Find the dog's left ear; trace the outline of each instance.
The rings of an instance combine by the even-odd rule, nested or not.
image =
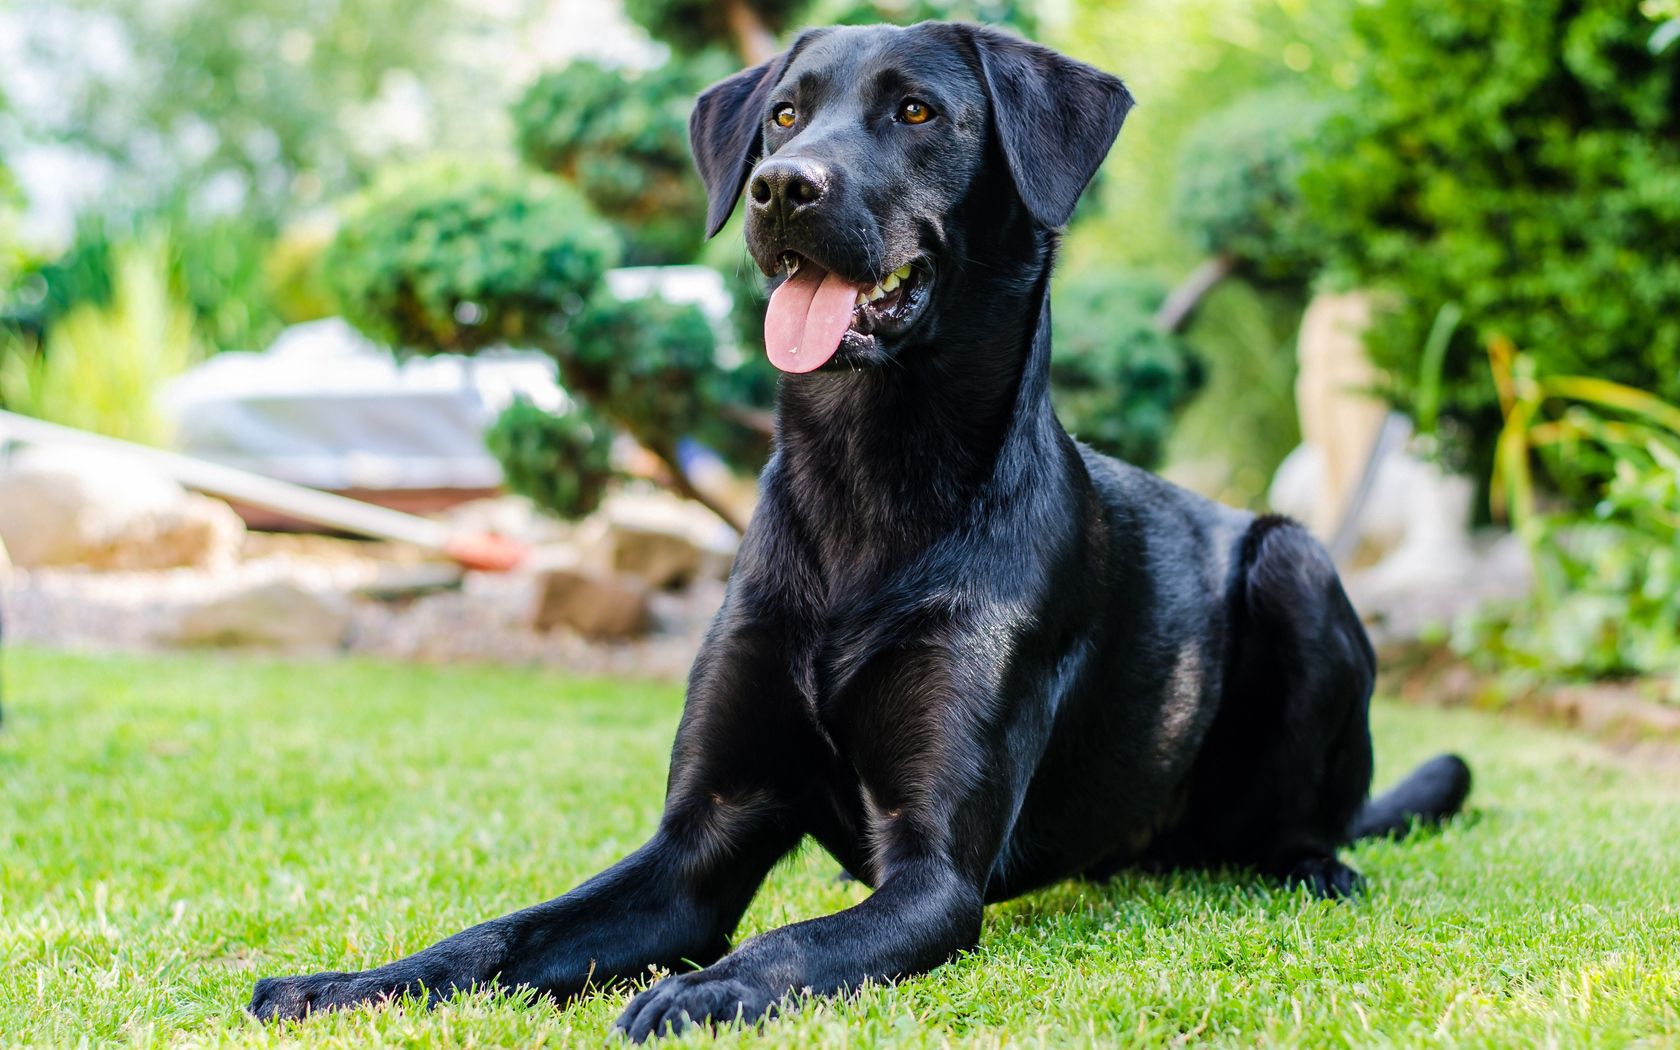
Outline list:
[[[699,95],[688,122],[691,150],[708,195],[706,237],[713,237],[728,220],[753,165],[760,140],[760,119],[769,94],[785,65],[785,52],[765,63],[739,72],[709,87]]]
[[[714,236],[728,220],[756,161],[761,139],[763,112],[770,92],[791,60],[808,41],[820,34],[821,30],[809,30],[799,36],[787,50],[764,63],[745,70],[712,85],[699,95],[689,120],[690,146],[708,195],[707,238]]]
[[[1120,79],[1046,48],[989,28],[968,26],[992,110],[993,123],[1018,193],[1035,219],[1047,227],[1060,227],[1068,221],[1080,196],[1109,151],[1134,100]]]

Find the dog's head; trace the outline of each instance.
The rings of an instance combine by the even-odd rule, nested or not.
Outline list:
[[[776,59],[728,78],[701,94],[690,121],[691,144],[709,196],[708,236],[725,224],[744,188],[748,198],[746,243],[764,273],[781,277],[766,316],[766,348],[773,363],[787,373],[884,362],[926,336],[943,281],[967,264],[971,228],[1016,213],[1047,229],[1064,224],[1117,134],[1133,99],[1118,79],[1040,46],[989,29],[961,24],[924,23],[911,27],[850,27],[808,31]],[[1006,185],[1013,199],[975,211],[973,196],[978,185]],[[1008,170],[1006,181],[985,177],[1000,164]]]

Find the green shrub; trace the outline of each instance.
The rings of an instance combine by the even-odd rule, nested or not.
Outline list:
[[[156,402],[162,385],[189,367],[198,355],[191,310],[173,293],[168,277],[167,252],[159,242],[125,245],[114,250],[110,300],[105,306],[86,301],[66,311],[53,323],[41,347],[31,338],[7,332],[0,339],[0,399],[12,411],[122,439],[156,445],[167,445],[171,431]]]
[[[1599,376],[1680,399],[1680,61],[1650,48],[1658,24],[1629,0],[1382,0],[1355,12],[1354,27],[1369,52],[1347,105],[1300,182],[1317,215],[1337,241],[1338,268],[1346,280],[1399,292],[1400,308],[1381,321],[1369,339],[1373,360],[1388,372],[1389,394],[1402,408],[1414,408],[1421,390],[1440,380],[1443,441],[1450,460],[1486,478],[1502,421],[1482,350],[1491,335],[1504,335],[1536,359],[1543,373]],[[1462,307],[1464,322],[1448,348],[1439,377],[1421,374],[1427,330],[1447,302]]]
[[[512,111],[520,152],[529,163],[572,181],[601,215],[617,223],[626,243],[626,261],[632,264],[686,263],[698,251],[704,231],[706,198],[690,157],[686,122],[695,94],[710,80],[730,72],[722,65],[700,69],[676,61],[644,74],[607,68],[588,61],[574,61],[559,70],[541,76],[525,92]]]
[[[79,220],[71,246],[25,276],[28,297],[14,295],[5,312],[17,326],[39,331],[49,330],[56,321],[82,305],[105,308],[113,302],[117,256],[124,245],[143,241],[159,246],[170,291],[189,308],[199,339],[210,350],[258,350],[272,341],[282,325],[262,265],[271,239],[262,226],[231,217],[195,221],[178,208],[117,218],[86,216]]]
[[[446,162],[391,172],[349,204],[337,236],[324,261],[325,272],[347,319],[372,337],[399,348],[423,352],[471,352],[500,342],[551,347],[571,317],[580,310],[618,254],[614,233],[573,189],[550,175],[524,170]]]
[[[564,518],[579,518],[598,508],[609,482],[615,475],[611,463],[613,429],[582,404],[556,414],[520,398],[502,412],[486,436],[487,445],[500,464],[509,489],[532,500],[539,507]]]
[[[1159,461],[1176,415],[1203,383],[1202,365],[1179,338],[1160,332],[1151,320],[1165,293],[1159,285],[1126,274],[1098,270],[1064,276],[1054,284],[1052,314],[1054,349],[1051,365],[1052,397],[1059,419],[1076,437],[1099,450],[1150,468]]]
[[[1322,232],[1301,198],[1298,181],[1306,153],[1333,111],[1331,104],[1315,98],[1296,85],[1257,91],[1206,117],[1188,132],[1180,148],[1173,206],[1173,217],[1202,253],[1230,255],[1253,274],[1262,278],[1304,283],[1324,264],[1328,252]]]
[[[596,295],[568,328],[557,349],[562,384],[658,454],[672,459],[682,437],[700,437],[718,424],[719,409],[728,396],[727,372],[717,362],[717,343],[711,324],[695,305],[669,303],[655,296],[622,303],[603,291]]]
[[[809,5],[808,0],[677,0],[625,0],[624,13],[654,36],[682,54],[693,55],[735,37],[745,22],[756,22],[771,34],[778,35],[798,24]]]
[[[1506,343],[1495,343],[1494,370],[1508,403],[1496,451],[1495,509],[1505,512],[1527,547],[1536,577],[1533,601],[1492,606],[1459,624],[1454,642],[1463,653],[1517,671],[1549,677],[1669,675],[1676,700],[1680,700],[1680,550],[1680,407],[1638,390],[1592,377],[1539,375],[1535,358],[1514,356]],[[1536,463],[1555,489],[1573,496],[1584,511],[1542,512],[1537,494]]]

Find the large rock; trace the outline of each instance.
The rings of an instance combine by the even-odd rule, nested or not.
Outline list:
[[[1296,512],[1315,534],[1328,540],[1345,514],[1389,409],[1369,392],[1382,378],[1366,356],[1363,340],[1376,307],[1371,293],[1356,291],[1342,294],[1320,293],[1311,300],[1303,316],[1297,342],[1299,363],[1296,397],[1303,443],[1317,455],[1319,481],[1311,505]]]
[[[340,592],[309,587],[294,581],[281,579],[257,583],[212,597],[185,610],[172,631],[165,632],[163,640],[180,645],[271,648],[293,651],[319,651],[340,649],[347,641],[351,619],[350,601]]]
[[[617,493],[579,529],[576,542],[586,560],[611,572],[633,575],[655,589],[678,589],[699,578],[726,578],[738,540],[733,531],[709,511],[695,503],[664,493]]]
[[[622,574],[597,573],[574,567],[550,569],[540,579],[533,625],[539,632],[565,627],[594,639],[615,640],[640,637],[650,632],[654,622],[648,587],[638,578]]]
[[[78,566],[111,570],[144,570],[183,566],[204,567],[228,564],[235,558],[244,534],[244,524],[226,503],[186,491],[176,482],[134,458],[77,449],[31,448],[15,455],[0,472],[0,536],[17,567]]]

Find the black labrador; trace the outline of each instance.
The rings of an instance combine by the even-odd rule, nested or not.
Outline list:
[[[722,607],[695,663],[673,752],[664,813],[649,843],[564,896],[480,925],[376,970],[260,980],[250,1007],[261,1018],[289,1018],[406,993],[432,997],[491,984],[561,997],[645,974],[651,964],[679,971],[635,996],[617,1026],[637,1040],[694,1022],[759,1018],[792,993],[828,994],[926,971],[978,943],[984,905],[1069,877],[1097,877],[1123,866],[1242,866],[1324,896],[1349,895],[1361,879],[1336,857],[1343,843],[1455,813],[1469,789],[1468,768],[1452,755],[1432,760],[1386,797],[1366,802],[1373,760],[1366,712],[1375,674],[1372,648],[1323,548],[1295,523],[1218,506],[1078,444],[1059,425],[1049,402],[1049,284],[1058,235],[1133,104],[1118,78],[988,28],[930,24],[807,31],[784,54],[715,85],[700,97],[690,127],[715,234],[746,188],[748,247],[765,273],[783,275],[766,314],[766,351],[782,370],[777,444]],[[768,871],[809,835],[875,891],[856,907],[757,936],[730,952],[730,934]]]

